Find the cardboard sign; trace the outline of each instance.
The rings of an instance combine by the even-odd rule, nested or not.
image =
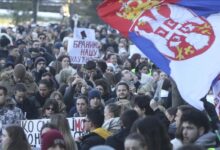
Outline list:
[[[82,28],[74,28],[74,33],[73,34],[75,39],[79,39],[90,40],[95,40],[95,30],[94,29]]]
[[[72,63],[75,64],[85,64],[87,61],[98,58],[99,56],[99,42],[95,40],[89,40],[77,39],[73,38],[75,39],[70,39],[68,42],[68,52]]]

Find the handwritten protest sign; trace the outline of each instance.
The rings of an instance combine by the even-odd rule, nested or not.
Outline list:
[[[75,39],[70,39],[68,42],[68,52],[72,63],[75,64],[84,64],[88,61],[92,59],[98,58],[99,56],[99,42],[95,40],[91,40],[77,39],[73,38]]]
[[[22,120],[20,124],[21,126],[24,130],[27,137],[28,141],[32,146],[36,147],[40,147],[40,131],[43,125],[51,121],[48,119],[40,119],[36,120]],[[84,125],[83,121],[84,117],[76,117],[74,118],[67,118],[71,131],[71,133],[73,137],[73,139],[75,139],[81,136],[85,133],[84,129]]]
[[[25,132],[29,143],[33,146],[39,147],[40,145],[40,131],[42,127],[45,123],[49,122],[49,119],[41,119],[39,120],[22,120],[20,125],[22,125],[20,126],[24,129],[24,133]]]

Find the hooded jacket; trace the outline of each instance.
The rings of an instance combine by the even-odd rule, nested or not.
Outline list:
[[[3,72],[0,77],[0,85],[4,86],[6,87],[8,91],[8,95],[11,96],[14,94],[14,89],[16,84],[17,84],[14,79],[13,74],[14,71],[12,70],[4,72]],[[33,78],[31,74],[28,72],[26,72],[25,76],[21,82],[25,84],[27,91],[28,94],[30,95],[38,91],[38,87],[36,83],[35,83]]]
[[[210,148],[215,147],[217,143],[216,142],[216,136],[213,132],[209,132],[205,134],[204,134],[197,139],[194,143],[195,145],[199,145],[205,147],[206,148]]]

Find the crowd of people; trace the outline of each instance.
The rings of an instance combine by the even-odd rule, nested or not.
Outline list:
[[[145,57],[138,53],[131,55],[129,47],[132,43],[127,39],[121,36],[114,30],[105,25],[99,25],[88,23],[79,23],[78,27],[90,28],[95,30],[95,34],[96,40],[100,42],[99,58],[91,59],[85,64],[71,64],[71,57],[68,53],[68,39],[73,38],[73,28],[67,25],[59,24],[52,24],[48,26],[32,25],[20,25],[16,27],[11,27],[1,28],[0,37],[0,114],[1,136],[1,150],[15,150],[20,149],[24,150],[39,149],[30,145],[25,134],[24,129],[18,124],[22,120],[42,119],[46,118],[52,120],[44,125],[41,130],[41,150],[96,150],[100,149],[105,150],[193,150],[218,149],[220,137],[218,133],[219,118],[215,110],[215,105],[207,101],[205,96],[202,100],[206,109],[204,112],[197,110],[184,102],[179,93],[174,81],[170,78]],[[71,134],[69,125],[67,121],[66,117],[84,117],[84,128],[87,133],[81,137],[74,139]]]

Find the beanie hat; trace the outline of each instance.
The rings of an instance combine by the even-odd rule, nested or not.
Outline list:
[[[52,129],[48,131],[41,136],[42,143],[41,144],[41,150],[48,150],[48,148],[52,147],[54,145],[60,145],[60,144],[64,146],[65,146],[65,144],[64,139],[62,135],[59,131],[55,129]]]
[[[43,57],[37,57],[35,60],[34,64],[35,68],[40,61],[44,61],[46,64],[46,59]]]
[[[18,46],[24,44],[25,45],[26,44],[22,39],[18,39],[15,43],[17,47]]]
[[[88,96],[89,101],[90,100],[96,97],[100,99],[101,99],[101,95],[99,91],[97,89],[93,89],[89,91]]]
[[[87,61],[87,62],[84,67],[85,67],[85,69],[89,70],[97,68],[96,67],[96,63],[94,61],[91,60]]]
[[[26,69],[24,65],[22,64],[17,64],[14,68],[14,75],[16,78],[20,78],[20,79],[24,78],[24,77],[26,73]]]
[[[57,42],[54,44],[54,48],[59,49],[63,46],[61,42]]]

